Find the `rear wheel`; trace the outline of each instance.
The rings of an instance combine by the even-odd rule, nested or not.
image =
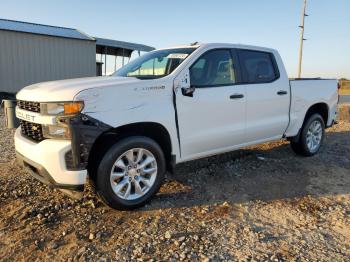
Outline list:
[[[146,137],[137,136],[124,139],[118,142],[107,151],[99,165],[96,178],[96,189],[103,202],[113,208],[123,210],[136,208],[145,204],[158,190],[164,177],[165,170],[165,159],[161,148],[155,141]]]
[[[325,130],[325,125],[322,117],[318,114],[313,114],[307,119],[302,128],[299,139],[298,141],[291,141],[291,146],[294,152],[300,155],[307,156],[312,156],[316,154],[319,150],[322,144],[324,138]]]

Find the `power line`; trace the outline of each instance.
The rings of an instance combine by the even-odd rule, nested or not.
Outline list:
[[[306,12],[307,0],[304,0],[304,5],[302,11],[302,23],[299,27],[301,28],[300,47],[299,52],[299,59],[298,74],[298,78],[301,78],[302,63],[303,49],[303,44],[306,39],[304,37],[305,21],[305,17],[308,16],[305,12]]]

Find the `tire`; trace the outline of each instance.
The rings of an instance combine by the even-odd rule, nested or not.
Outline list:
[[[159,145],[153,140],[147,137],[139,136],[133,136],[121,140],[111,147],[104,155],[97,169],[97,175],[94,181],[97,193],[105,204],[112,208],[120,210],[131,210],[143,206],[159,189],[163,180],[166,169],[166,163],[163,151]]]
[[[291,141],[291,147],[294,152],[299,155],[306,156],[308,157],[317,154],[323,142],[325,134],[325,124],[323,119],[321,115],[317,114],[313,114],[308,117],[305,121],[302,128],[299,138],[299,140],[295,142]]]

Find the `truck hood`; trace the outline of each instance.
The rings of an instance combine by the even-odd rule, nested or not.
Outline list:
[[[128,86],[131,84],[138,83],[142,80],[136,78],[126,77],[89,77],[85,78],[81,78],[64,80],[45,82],[35,84],[25,87],[17,93],[16,99],[20,100],[42,102],[72,101],[75,96],[81,91],[93,88],[99,88],[124,86]]]

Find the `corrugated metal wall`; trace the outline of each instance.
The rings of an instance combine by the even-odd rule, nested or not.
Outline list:
[[[15,93],[25,86],[35,83],[44,81],[92,76],[96,76],[96,45],[94,41],[89,41],[32,34],[0,30],[0,92],[4,92]]]

